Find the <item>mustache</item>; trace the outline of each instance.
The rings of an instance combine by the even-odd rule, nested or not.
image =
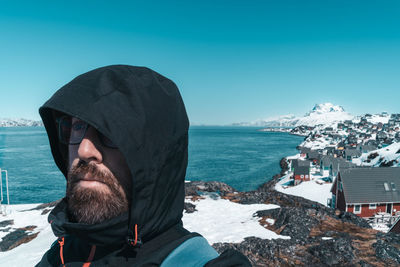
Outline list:
[[[72,183],[76,183],[80,181],[81,180],[83,180],[86,175],[89,174],[90,179],[96,181],[103,183],[107,185],[112,186],[116,183],[116,179],[113,174],[99,169],[94,163],[88,163],[84,161],[79,161],[76,165],[71,167],[70,171],[68,173],[68,180]]]

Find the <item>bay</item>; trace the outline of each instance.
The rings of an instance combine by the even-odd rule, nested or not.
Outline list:
[[[189,159],[186,180],[222,181],[241,191],[256,189],[261,184],[271,179],[273,175],[280,172],[279,161],[282,157],[297,153],[295,148],[304,138],[283,133],[273,133],[256,131],[260,128],[254,127],[191,126],[189,130]],[[64,177],[55,165],[51,154],[47,136],[44,127],[12,127],[8,128],[0,128],[0,168],[8,171],[10,199],[11,204],[51,202],[64,196],[66,183]],[[3,183],[3,193],[5,189],[5,183]],[[3,171],[3,182],[5,177]]]

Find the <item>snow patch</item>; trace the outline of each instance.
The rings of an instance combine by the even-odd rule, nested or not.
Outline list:
[[[245,237],[253,236],[265,239],[275,239],[279,238],[288,239],[291,237],[279,235],[261,226],[259,222],[260,218],[253,215],[256,211],[280,208],[279,206],[271,204],[253,204],[245,205],[236,203],[223,199],[219,199],[215,200],[207,196],[206,198],[198,201],[188,201],[196,206],[197,212],[189,213],[184,213],[183,220],[184,227],[190,231],[197,232],[204,236],[210,244],[221,242],[227,242],[238,243],[244,241]]]

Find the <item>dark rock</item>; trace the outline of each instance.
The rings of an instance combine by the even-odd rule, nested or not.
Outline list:
[[[259,186],[256,191],[259,192],[267,192],[272,190],[276,183],[282,176],[281,174],[275,174],[272,179],[269,181]]]
[[[380,155],[376,152],[373,153],[369,154],[367,158],[367,159],[371,160],[374,159]]]
[[[14,223],[14,220],[5,220],[0,222],[0,227],[5,227],[11,225],[15,224]]]
[[[224,196],[229,193],[233,193],[238,191],[234,189],[234,188],[224,183],[215,181],[208,182],[198,181],[193,181],[185,183],[185,192],[186,196],[199,196],[199,192],[215,192],[219,194],[220,196]]]
[[[41,213],[41,215],[44,215],[50,212],[52,209],[44,209]]]
[[[377,242],[372,245],[375,249],[376,253],[376,257],[381,259],[385,261],[386,262],[391,262],[392,261],[398,264],[400,264],[400,252],[399,248],[400,244],[400,237],[398,234],[390,233],[390,232],[386,234],[382,233],[378,233],[377,236]]]
[[[317,245],[309,247],[307,251],[312,255],[317,258],[320,262],[329,266],[336,265],[342,265],[351,263],[354,258],[353,252],[354,248],[352,247],[350,239],[339,238],[332,240],[323,240]]]
[[[287,207],[283,207],[279,209],[266,210],[256,212],[257,216],[262,217],[266,216],[275,219],[274,228],[279,229],[279,234],[289,236],[293,239],[295,239],[297,244],[304,244],[309,236],[311,229],[317,226],[320,222],[315,214],[315,210],[299,208]]]
[[[192,213],[198,210],[194,209],[197,207],[195,205],[191,203],[185,202],[184,205],[184,209],[186,213]]]
[[[1,241],[0,242],[0,251],[7,251],[12,249],[24,243],[26,243],[30,241],[35,238],[38,234],[39,233],[30,234],[26,231],[30,231],[29,229],[33,229],[32,227],[28,227],[30,228],[28,229],[24,228],[17,229],[3,237]]]
[[[292,240],[277,239],[273,240],[267,240],[254,237],[248,237],[242,242],[237,244],[225,243],[219,243],[213,244],[213,247],[220,253],[229,248],[238,250],[239,251],[249,258],[253,266],[269,266],[290,265],[294,265],[298,264],[302,262],[299,257],[296,256],[297,246]]]
[[[289,170],[289,164],[287,159],[286,158],[282,158],[280,161],[281,173],[282,176],[285,172]]]
[[[38,210],[47,208],[51,208],[57,205],[61,200],[62,199],[57,200],[52,202],[46,203],[41,204],[34,208],[30,209],[31,210]]]
[[[395,164],[393,163],[397,163],[397,162],[396,160],[393,160],[389,161],[385,161],[380,163],[379,167],[391,167]]]
[[[341,219],[344,222],[348,222],[356,225],[363,228],[371,228],[371,227],[368,222],[364,219],[354,214],[353,213],[340,211],[339,215],[337,215],[337,218]]]

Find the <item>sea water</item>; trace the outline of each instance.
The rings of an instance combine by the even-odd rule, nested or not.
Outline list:
[[[186,180],[222,181],[241,191],[255,189],[261,184],[271,179],[273,175],[280,172],[279,161],[282,157],[297,153],[295,148],[304,138],[283,133],[259,132],[257,127],[227,127],[193,126],[189,128],[189,159]],[[30,203],[39,203],[53,201],[62,197],[65,193],[65,179],[55,164],[51,154],[47,135],[43,127],[13,127],[9,128],[0,128],[0,168],[8,171],[10,199],[11,204]],[[3,171],[3,193],[5,193],[5,175]]]

